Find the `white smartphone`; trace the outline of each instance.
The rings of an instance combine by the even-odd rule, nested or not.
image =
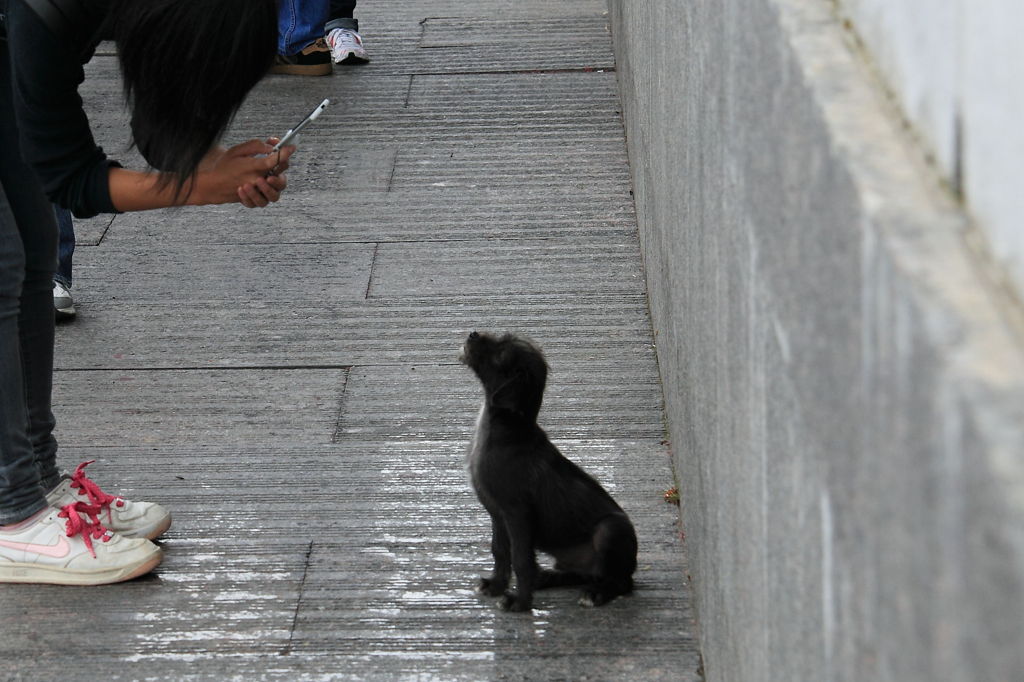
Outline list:
[[[316,119],[330,103],[330,99],[324,99],[320,104],[316,106],[310,114],[304,118],[301,122],[287,132],[274,147],[271,153],[279,151],[282,147],[292,143],[300,131],[306,126]]]

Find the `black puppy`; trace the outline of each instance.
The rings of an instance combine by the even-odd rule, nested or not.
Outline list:
[[[465,343],[460,359],[475,372],[483,385],[485,397],[469,452],[469,466],[473,487],[492,520],[493,575],[481,579],[477,591],[490,596],[501,596],[500,607],[513,611],[530,611],[535,589],[576,584],[586,584],[580,604],[594,607],[632,590],[638,542],[628,516],[597,481],[560,453],[536,422],[542,401],[548,367],[541,350],[524,338],[509,334],[500,337],[473,331]],[[556,558],[555,570],[540,570],[535,559],[537,548]],[[517,593],[507,591],[513,567],[517,578]]]

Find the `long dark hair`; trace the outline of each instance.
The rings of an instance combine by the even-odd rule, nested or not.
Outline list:
[[[277,43],[277,0],[112,0],[108,31],[117,44],[126,101],[131,112],[132,141],[152,168],[166,173],[162,182],[175,185],[179,197],[206,153],[218,142],[252,87],[265,75],[273,61]]]

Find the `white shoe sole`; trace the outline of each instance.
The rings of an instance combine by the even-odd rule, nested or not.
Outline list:
[[[365,54],[361,55],[354,52],[348,52],[339,59],[334,60],[334,64],[340,64],[368,63],[369,59]]]
[[[160,564],[163,558],[163,551],[157,548],[149,555],[135,563],[120,567],[91,572],[82,572],[28,563],[0,563],[0,583],[19,583],[73,585],[81,586],[110,584],[129,580],[149,573]]]

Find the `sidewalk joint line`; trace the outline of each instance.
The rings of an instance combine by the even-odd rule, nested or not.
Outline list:
[[[302,364],[300,365],[240,365],[229,366],[207,365],[181,366],[140,366],[118,367],[90,367],[54,368],[54,372],[104,372],[177,371],[181,372],[204,371],[262,371],[275,370],[292,371],[315,370],[349,370],[354,365],[348,364]]]
[[[304,589],[308,573],[314,541],[310,540],[305,556],[304,562],[303,573],[300,583],[288,639],[284,649],[278,654],[282,656],[289,656],[292,651],[293,643],[299,612],[304,594]]]
[[[392,191],[393,183],[397,168],[397,164],[400,151],[399,149],[396,149],[392,161],[392,167],[391,172],[389,176],[386,188],[385,193],[391,193]]]
[[[364,294],[364,300],[369,300],[371,291],[380,243],[379,242],[374,244],[374,249],[371,257],[371,261],[367,281],[367,285]]]
[[[413,86],[413,82],[417,74],[409,74],[409,81],[404,102],[404,108],[409,108]]]
[[[347,387],[351,372],[351,368],[344,373],[341,391],[338,401],[338,408],[336,416],[334,429],[330,441],[332,445],[340,442],[342,434],[342,424],[345,413],[345,409],[347,401]]]
[[[95,246],[100,246],[104,241],[114,222],[117,218],[119,214],[114,214],[104,228],[99,237],[96,241]]]
[[[417,72],[411,75],[431,77],[446,77],[488,75],[546,75],[569,74],[600,73],[616,73],[616,66],[591,66],[567,68],[537,69],[518,69],[496,70],[461,71]]]

